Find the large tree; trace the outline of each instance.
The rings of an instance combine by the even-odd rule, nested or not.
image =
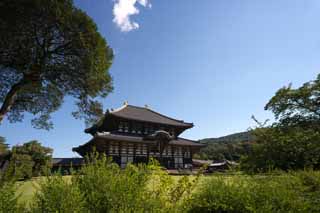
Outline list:
[[[296,89],[292,88],[291,84],[278,90],[265,107],[266,110],[270,110],[274,113],[276,118],[283,127],[290,126],[298,126],[302,128],[311,128],[315,129],[320,130],[320,75],[318,75],[316,79],[305,83],[300,87]]]
[[[102,112],[101,104],[95,99],[99,97],[106,97],[112,90],[112,80],[107,69],[111,66],[113,55],[112,50],[98,31],[97,27],[91,18],[84,12],[74,6],[72,0],[1,0],[0,5],[0,103],[0,123],[6,115],[10,122],[22,121],[25,112],[31,113],[35,116],[32,122],[34,127],[47,129],[51,128],[50,114],[58,109],[61,105],[65,96],[70,96],[75,98],[78,109],[72,114],[77,118],[83,118],[88,122],[96,119]]]
[[[250,154],[242,159],[242,165],[244,169],[254,171],[266,171],[271,168],[283,169],[283,170],[311,168],[320,169],[320,80],[320,74],[315,80],[307,82],[300,87],[295,89],[290,85],[279,89],[276,93],[270,100],[265,107],[266,110],[270,110],[275,114],[276,122],[269,126],[261,126],[253,131],[257,143]]]
[[[29,178],[33,176],[37,176],[41,175],[46,174],[51,167],[52,155],[53,150],[51,148],[42,146],[38,141],[33,140],[25,143],[23,145],[19,145],[13,146],[10,155],[10,162],[11,170],[17,178]]]

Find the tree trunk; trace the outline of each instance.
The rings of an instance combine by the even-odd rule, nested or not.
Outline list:
[[[15,101],[16,97],[18,93],[21,89],[27,82],[26,82],[25,78],[23,78],[17,83],[13,85],[8,93],[5,98],[0,109],[0,125],[5,116],[10,110]]]

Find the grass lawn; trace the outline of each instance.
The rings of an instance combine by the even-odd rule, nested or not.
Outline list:
[[[33,178],[30,180],[24,181],[20,181],[18,182],[17,196],[19,196],[19,202],[26,202],[26,203],[30,202],[30,201],[37,190],[37,189],[39,186],[40,181],[44,179],[46,177],[36,177],[38,178]],[[71,179],[71,176],[63,176],[63,178],[67,181]]]
[[[19,196],[19,201],[22,202],[27,202],[31,200],[32,198],[32,197],[36,191],[37,186],[38,188],[38,183],[40,178],[33,178],[33,179],[25,181],[20,181],[18,182],[17,196]]]

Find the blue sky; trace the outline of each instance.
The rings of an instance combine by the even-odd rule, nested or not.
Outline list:
[[[114,21],[113,6],[120,0],[76,0],[75,4],[93,18],[102,34],[115,52],[115,59],[110,71],[114,80],[114,92],[103,101],[105,108],[118,108],[126,100],[133,105],[148,105],[153,109],[164,114],[193,123],[195,127],[182,135],[192,139],[221,136],[245,130],[254,125],[250,117],[254,115],[261,120],[272,118],[272,114],[263,110],[265,104],[279,88],[292,82],[294,87],[315,78],[320,69],[320,2],[316,0],[270,0],[266,1],[246,0],[162,0],[140,1],[135,4],[140,13],[129,17],[131,22],[140,25],[125,33]],[[54,148],[54,157],[68,157],[77,156],[70,149],[87,141],[92,137],[83,132],[85,126],[83,121],[75,120],[70,114],[74,108],[72,99],[66,98],[62,108],[53,115],[54,129],[49,131],[32,129],[29,116],[21,123],[10,124],[6,119],[0,126],[0,135],[5,136],[11,145],[37,139],[45,145]],[[145,8],[142,3],[148,3]]]

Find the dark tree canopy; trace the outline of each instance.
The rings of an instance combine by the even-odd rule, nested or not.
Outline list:
[[[33,127],[49,129],[53,126],[50,120],[50,114],[58,109],[61,105],[65,96],[70,96],[76,99],[77,111],[72,114],[77,118],[83,118],[88,122],[96,119],[102,112],[101,104],[95,99],[99,97],[106,97],[112,90],[112,80],[108,70],[111,65],[113,57],[112,50],[98,31],[94,21],[82,11],[74,6],[72,0],[1,0],[0,5],[0,103],[0,123],[6,115],[10,122],[22,121],[25,112],[32,113],[35,117],[32,121]]]

